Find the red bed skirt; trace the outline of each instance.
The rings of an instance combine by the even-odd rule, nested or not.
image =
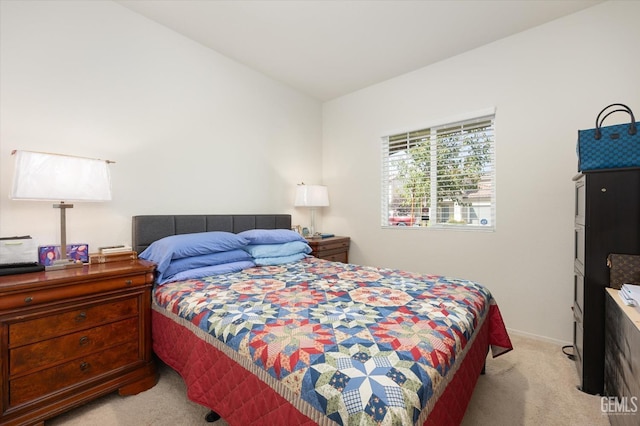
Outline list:
[[[153,309],[152,316],[153,348],[160,359],[179,373],[186,383],[188,399],[213,410],[232,425],[265,424],[308,425],[318,424],[296,408],[264,382],[183,325],[176,322]],[[485,361],[489,347],[490,326],[496,315],[488,315],[464,354],[464,358],[445,388],[440,394],[423,425],[432,426],[460,425],[468,404]],[[495,304],[490,310],[492,314],[500,315]],[[326,424],[335,424],[327,418]]]

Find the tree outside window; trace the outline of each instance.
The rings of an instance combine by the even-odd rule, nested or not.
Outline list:
[[[393,135],[383,138],[382,226],[421,226],[440,227],[453,226],[471,228],[494,229],[495,218],[494,174],[495,170],[494,149],[494,116],[490,115],[455,123]]]

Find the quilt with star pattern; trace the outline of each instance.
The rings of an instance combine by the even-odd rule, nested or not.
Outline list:
[[[154,310],[176,318],[199,332],[208,342],[281,395],[316,423],[347,425],[409,425],[424,423],[432,404],[474,338],[474,333],[485,321],[489,321],[489,341],[494,356],[510,351],[512,347],[495,301],[487,288],[473,281],[334,262],[311,257],[283,265],[248,268],[239,272],[165,284],[154,289]]]

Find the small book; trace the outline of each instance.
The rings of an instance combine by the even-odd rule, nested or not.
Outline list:
[[[118,246],[104,247],[100,248],[100,253],[103,254],[121,253],[125,252],[131,252],[133,247],[124,245],[120,245]]]
[[[330,238],[336,236],[333,234],[323,233],[322,235],[321,233],[321,238]]]
[[[91,253],[89,256],[89,264],[95,264],[117,262],[131,260],[136,260],[138,257],[136,252],[131,250],[127,252],[105,253]]]

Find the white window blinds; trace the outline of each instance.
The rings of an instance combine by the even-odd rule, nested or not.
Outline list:
[[[382,145],[382,226],[416,226],[445,227],[454,226],[469,229],[493,229],[495,224],[495,155],[494,114],[413,131],[400,133],[384,137]]]

